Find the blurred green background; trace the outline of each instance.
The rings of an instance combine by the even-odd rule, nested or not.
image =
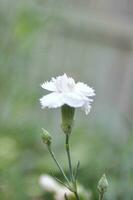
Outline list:
[[[77,81],[83,81],[96,89],[96,95],[90,115],[86,117],[82,111],[78,110],[76,111],[74,131],[72,135],[71,144],[73,161],[74,165],[78,159],[81,163],[79,174],[79,182],[88,190],[93,192],[92,200],[98,199],[97,183],[102,174],[106,173],[109,183],[109,189],[106,196],[107,200],[129,200],[133,199],[133,127],[132,123],[133,115],[133,22],[133,1],[129,0],[123,0],[119,1],[111,0],[56,0],[0,0],[0,200],[33,200],[42,199],[43,192],[39,185],[39,178],[42,173],[53,173],[59,177],[58,171],[54,165],[45,147],[42,143],[40,137],[42,127],[48,130],[52,134],[54,143],[53,147],[56,152],[58,158],[63,164],[64,169],[67,169],[64,156],[64,136],[60,127],[60,109],[52,110],[41,110],[39,103],[39,98],[46,94],[40,87],[40,83],[49,79],[53,76],[62,75],[64,72],[71,76]]]

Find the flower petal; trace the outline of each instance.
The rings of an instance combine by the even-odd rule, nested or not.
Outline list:
[[[72,107],[82,107],[84,105],[84,101],[87,99],[76,93],[70,92],[68,93],[64,93],[63,95],[64,103]]]
[[[85,103],[83,107],[83,111],[84,110],[86,115],[88,115],[90,111],[91,107],[90,102],[89,101]]]
[[[78,82],[75,87],[76,91],[79,92],[80,92],[86,96],[95,96],[95,94],[94,89],[88,86],[88,85],[81,82]]]
[[[41,86],[42,88],[49,91],[56,92],[57,90],[56,86],[54,81],[53,80],[49,82],[48,81],[43,83]]]
[[[51,93],[42,97],[40,100],[40,102],[42,106],[42,108],[48,107],[49,108],[56,108],[62,106],[64,104],[62,96],[62,95],[63,94],[54,92],[52,93]]]
[[[55,82],[57,90],[59,91],[57,92],[69,92],[74,88],[75,84],[75,83],[74,79],[73,79],[69,77],[68,78],[66,74],[62,75],[64,76],[59,76],[57,77]]]

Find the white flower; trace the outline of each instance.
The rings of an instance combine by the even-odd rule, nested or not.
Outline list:
[[[65,194],[69,196],[70,195],[72,195],[72,192],[71,192],[66,188],[60,184],[50,176],[48,175],[41,175],[39,179],[39,183],[42,188],[46,191],[49,192],[53,192],[54,194],[55,200],[64,200],[64,196]]]
[[[46,191],[51,192],[55,192],[59,190],[60,188],[59,184],[50,176],[48,175],[41,175],[39,181],[39,183],[43,189],[44,188]]]
[[[61,76],[59,76],[56,78],[52,78],[50,82],[44,82],[41,86],[42,88],[51,92],[50,94],[43,96],[40,100],[40,102],[42,106],[42,108],[48,107],[49,108],[55,108],[63,106],[65,104],[70,105],[68,106],[76,108],[80,107],[84,109],[86,114],[90,113],[91,103],[93,101],[90,97],[96,96],[95,95],[94,89],[85,84],[81,82],[75,83],[74,79],[70,77],[69,77],[65,74]]]

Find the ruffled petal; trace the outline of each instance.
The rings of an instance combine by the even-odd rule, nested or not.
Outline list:
[[[64,76],[59,76],[57,77],[55,82],[56,86],[56,87],[58,90],[58,92],[70,92],[75,87],[75,83],[74,79],[73,79],[69,77],[68,78],[66,74],[62,75]]]
[[[95,96],[95,92],[93,88],[89,87],[88,85],[81,82],[78,82],[75,87],[75,89],[76,91],[81,93],[86,96],[91,96],[89,97]]]
[[[78,107],[82,107],[83,106],[86,99],[86,98],[81,96],[81,95],[71,92],[67,93],[64,93],[63,95],[64,103],[72,107],[76,107],[74,108]]]
[[[56,92],[57,90],[55,82],[53,80],[49,82],[48,81],[43,83],[41,86],[42,88],[49,91]]]
[[[89,101],[85,103],[83,107],[83,111],[84,110],[86,115],[88,115],[90,111],[91,107],[91,105]]]
[[[42,108],[48,107],[49,108],[55,108],[60,107],[64,104],[62,96],[62,95],[63,94],[54,92],[52,93],[51,93],[42,97],[40,100],[40,102],[42,106]]]

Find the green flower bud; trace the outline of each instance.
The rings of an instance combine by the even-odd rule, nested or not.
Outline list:
[[[98,184],[98,188],[100,193],[105,193],[107,190],[109,184],[108,183],[107,178],[106,180],[106,176],[104,173],[103,175],[99,181]]]
[[[62,118],[62,122],[61,126],[64,133],[66,134],[70,134],[72,130],[74,119],[75,108],[69,106],[65,104],[65,106],[64,104],[61,108]]]
[[[43,131],[42,135],[42,139],[43,143],[48,144],[46,145],[50,145],[52,141],[51,134],[50,136],[49,132],[44,129],[42,129]]]

